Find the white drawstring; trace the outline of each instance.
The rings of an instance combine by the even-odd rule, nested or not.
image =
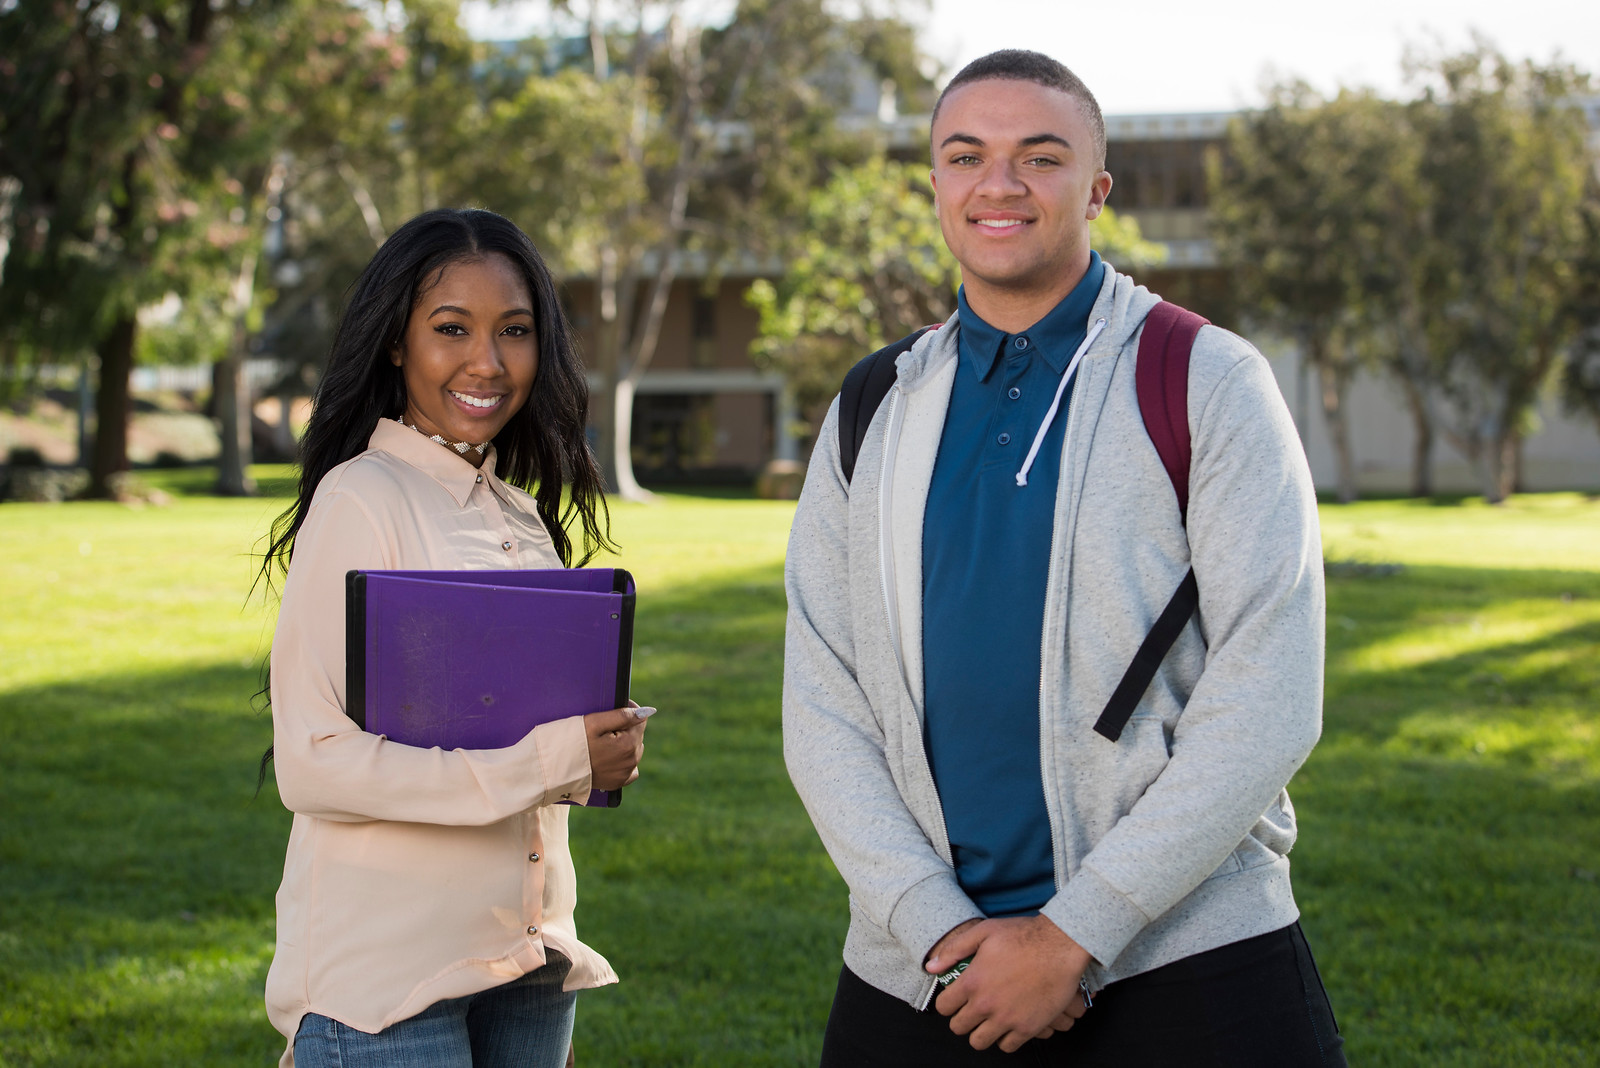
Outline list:
[[[1027,474],[1033,464],[1038,452],[1059,408],[1063,394],[1081,359],[1106,324],[1106,319],[1100,318],[1095,323],[1065,369],[1052,402],[1036,435],[1021,468],[1015,476],[1017,487],[1025,487],[1027,483]]]

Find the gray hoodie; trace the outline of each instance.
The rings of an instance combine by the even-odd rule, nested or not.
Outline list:
[[[1109,268],[1089,321],[1107,321],[1080,363],[1066,418],[1043,622],[1040,692],[1041,773],[1051,825],[1057,891],[1041,912],[1093,955],[1087,979],[1094,988],[1208,949],[1281,928],[1297,919],[1286,855],[1297,834],[1286,785],[1320,735],[1325,598],[1315,498],[1303,451],[1266,361],[1243,339],[1215,327],[1202,328],[1192,352],[1188,394],[1192,455],[1187,533],[1171,485],[1139,415],[1134,372],[1140,326],[1159,298]],[[957,364],[957,318],[899,358],[897,379],[863,440],[851,483],[844,480],[837,452],[837,401],[822,427],[792,528],[786,566],[788,613],[783,704],[785,756],[791,777],[851,895],[845,962],[862,979],[917,1006],[926,1004],[934,985],[920,965],[947,931],[981,913],[957,885],[940,802],[924,751],[921,546],[924,508]],[[1117,743],[1091,729],[1147,631],[1191,564],[1199,581],[1200,611],[1180,635]]]

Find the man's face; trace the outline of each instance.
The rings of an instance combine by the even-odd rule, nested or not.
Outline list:
[[[1112,177],[1101,169],[1090,127],[1077,100],[1068,94],[1027,81],[992,78],[960,86],[946,96],[932,130],[933,158],[932,179],[943,236],[961,266],[969,300],[1048,298],[1054,292],[1058,300],[1081,276],[1089,257],[1089,222],[1101,213]]]

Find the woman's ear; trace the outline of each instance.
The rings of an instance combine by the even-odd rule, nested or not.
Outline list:
[[[401,344],[396,344],[391,348],[389,353],[390,361],[394,366],[399,367],[403,366],[402,351]]]

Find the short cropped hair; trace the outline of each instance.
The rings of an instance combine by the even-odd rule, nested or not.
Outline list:
[[[934,107],[932,121],[936,121],[944,100],[952,90],[969,83],[986,80],[1010,80],[1030,82],[1066,93],[1078,101],[1093,136],[1098,164],[1103,169],[1106,155],[1106,135],[1104,119],[1098,102],[1084,82],[1063,64],[1044,54],[1028,50],[1008,49],[994,52],[974,60],[959,71],[943,89]]]

